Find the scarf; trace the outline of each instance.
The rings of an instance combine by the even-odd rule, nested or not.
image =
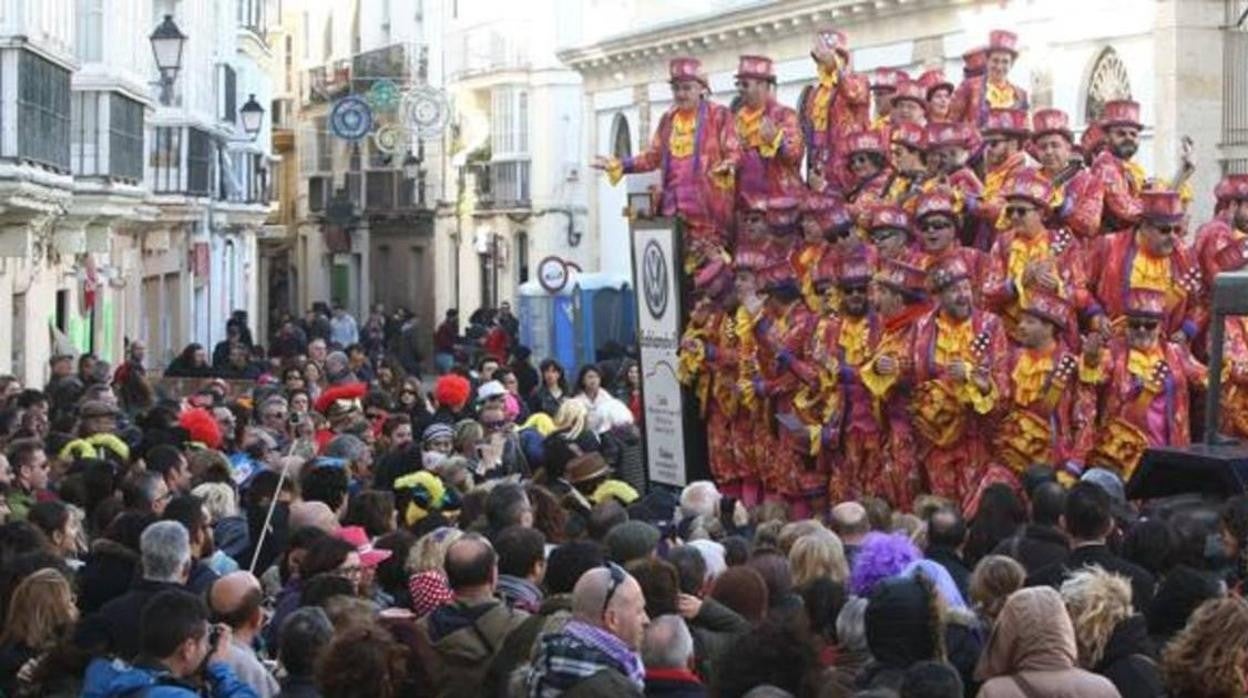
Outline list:
[[[512,608],[522,610],[532,614],[537,614],[540,610],[543,596],[541,590],[526,579],[509,575],[499,575],[496,589],[499,596]]]
[[[411,597],[412,609],[417,618],[422,618],[438,608],[452,602],[454,597],[450,590],[446,578],[440,570],[431,570],[412,575],[409,581],[409,593]]]
[[[582,681],[605,669],[617,670],[640,690],[644,689],[644,667],[639,656],[609,632],[573,619],[565,627],[562,633],[545,635],[541,640],[542,647],[526,681],[526,694],[531,698],[555,698]]]
[[[669,140],[669,151],[672,158],[687,158],[693,153],[696,122],[696,110],[678,110],[674,112],[671,121],[671,130]]]

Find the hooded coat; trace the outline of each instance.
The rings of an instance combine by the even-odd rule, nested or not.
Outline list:
[[[977,670],[977,677],[985,681],[978,695],[982,698],[1116,698],[1121,694],[1107,678],[1078,668],[1076,663],[1077,649],[1074,629],[1059,592],[1046,586],[1021,589],[1010,596],[1000,614]]]

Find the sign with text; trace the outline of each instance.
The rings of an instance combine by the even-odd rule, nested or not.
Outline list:
[[[683,389],[677,378],[678,352],[683,326],[680,279],[679,234],[674,220],[637,221],[632,231],[632,251],[638,325],[638,334],[648,472],[650,482],[681,486],[687,483],[686,426]]]

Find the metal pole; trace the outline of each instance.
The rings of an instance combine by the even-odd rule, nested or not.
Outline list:
[[[1225,316],[1218,311],[1216,301],[1211,319],[1211,335],[1210,360],[1208,366],[1208,384],[1205,399],[1205,425],[1204,442],[1206,446],[1215,446],[1219,441],[1217,433],[1218,429],[1218,413],[1220,406],[1220,386],[1223,361],[1223,350],[1225,326]]]
[[[460,305],[460,248],[462,237],[463,211],[465,200],[465,167],[461,166],[458,171],[457,178],[457,189],[456,222],[452,266],[454,277],[454,293],[452,307],[458,309]]]

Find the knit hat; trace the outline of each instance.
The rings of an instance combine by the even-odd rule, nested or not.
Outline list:
[[[661,536],[659,529],[653,525],[643,521],[628,521],[613,528],[607,535],[605,541],[609,559],[620,564],[625,564],[633,560],[648,557],[655,551]]]

